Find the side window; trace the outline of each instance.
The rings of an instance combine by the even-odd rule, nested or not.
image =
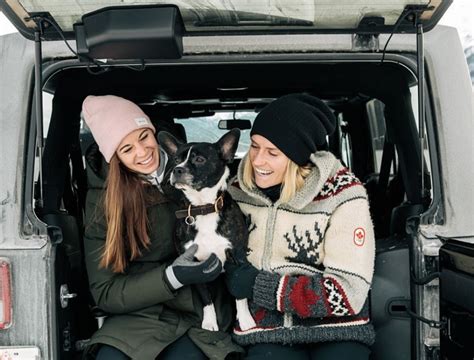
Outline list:
[[[219,129],[218,125],[220,120],[229,120],[230,122],[234,119],[243,119],[250,120],[252,124],[257,114],[256,112],[244,111],[232,112],[234,111],[227,111],[225,112],[216,112],[213,116],[200,117],[196,117],[175,119],[175,122],[183,125],[185,129],[188,142],[199,142],[197,141],[214,142],[216,141],[224,134],[231,129]],[[248,150],[250,146],[250,129],[242,130],[236,155],[237,158],[242,158]]]
[[[49,127],[50,122],[52,113],[52,109],[53,95],[46,92],[43,92],[43,134],[45,138],[46,138]]]
[[[426,121],[427,119],[425,118],[425,128],[423,149],[424,165],[425,166],[424,170],[425,174],[427,173],[431,182],[428,186],[430,193],[430,198],[433,199],[433,184],[431,164],[430,147],[428,132],[428,127]],[[419,134],[420,128],[419,130],[418,97],[418,86],[413,86],[408,89],[410,90],[412,107],[416,126]],[[425,111],[425,117],[426,117],[431,116],[429,111]],[[426,101],[425,105],[425,109],[428,109],[429,104]],[[436,149],[436,145],[432,144],[433,148]],[[427,188],[426,183],[424,188]]]
[[[386,129],[384,111],[384,105],[381,101],[374,99],[367,102],[366,106],[368,122],[371,140],[371,144],[373,155],[373,164],[376,174],[380,171],[382,160],[386,133]],[[390,171],[390,175],[394,175],[396,171],[393,163]],[[397,163],[397,155],[395,151],[395,163]]]
[[[49,129],[50,119],[51,121],[52,107],[53,95],[43,91],[43,105],[42,103],[43,111],[43,138],[45,142],[47,135]],[[39,180],[39,173],[40,165],[39,154],[36,150],[35,159],[33,171],[34,171],[33,176],[33,193],[37,192],[32,198],[34,203],[35,200],[35,195],[39,197],[37,186]],[[35,208],[35,204],[33,203],[32,206],[33,210]]]

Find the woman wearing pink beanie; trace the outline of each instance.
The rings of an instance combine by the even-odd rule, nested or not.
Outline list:
[[[187,359],[226,358],[228,354],[242,351],[240,347],[232,343],[230,336],[226,331],[232,323],[231,302],[226,299],[223,286],[219,289],[221,302],[215,304],[221,331],[209,331],[201,328],[203,307],[191,284],[213,281],[221,273],[222,265],[214,253],[205,261],[195,261],[193,256],[198,248],[192,247],[179,257],[174,246],[174,214],[178,207],[174,200],[166,197],[160,188],[166,185],[167,156],[160,149],[155,137],[155,128],[146,114],[134,103],[116,96],[89,96],[84,100],[82,111],[83,117],[109,166],[104,190],[91,188],[87,192],[84,244],[86,262],[91,293],[98,307],[109,314],[101,327],[93,334],[87,354],[96,354],[96,359]]]

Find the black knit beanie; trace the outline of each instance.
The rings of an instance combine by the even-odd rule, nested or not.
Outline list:
[[[332,134],[335,129],[336,123],[336,119],[330,108],[321,100],[310,95],[301,93],[302,94],[291,94],[280,97],[262,109],[255,119],[250,135],[257,134],[263,136],[281,150],[286,156],[299,165],[305,165],[309,160],[311,154],[326,147],[326,136]]]

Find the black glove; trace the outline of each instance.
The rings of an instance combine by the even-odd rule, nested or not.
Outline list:
[[[225,274],[226,284],[230,293],[237,299],[244,299],[242,298],[253,299],[253,287],[255,283],[256,278],[259,272],[260,271],[248,262],[246,262],[239,264],[232,263],[228,261],[225,264]]]
[[[200,261],[194,260],[194,256],[198,249],[198,244],[193,244],[169,266],[166,268],[164,277],[169,286],[174,290],[176,290],[185,285],[201,283],[206,283],[215,279],[216,279],[222,270],[222,262],[217,257],[213,252],[206,260]]]

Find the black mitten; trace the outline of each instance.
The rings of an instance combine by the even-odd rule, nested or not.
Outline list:
[[[200,261],[195,260],[194,256],[198,248],[198,244],[193,244],[168,267],[165,272],[165,279],[172,289],[176,290],[185,285],[210,282],[218,277],[222,270],[222,264],[221,262],[213,252],[206,260]]]
[[[229,262],[225,262],[225,274],[226,284],[230,293],[237,299],[244,299],[242,298],[253,299],[253,289],[259,270],[252,265],[248,261],[240,264],[236,264]]]

